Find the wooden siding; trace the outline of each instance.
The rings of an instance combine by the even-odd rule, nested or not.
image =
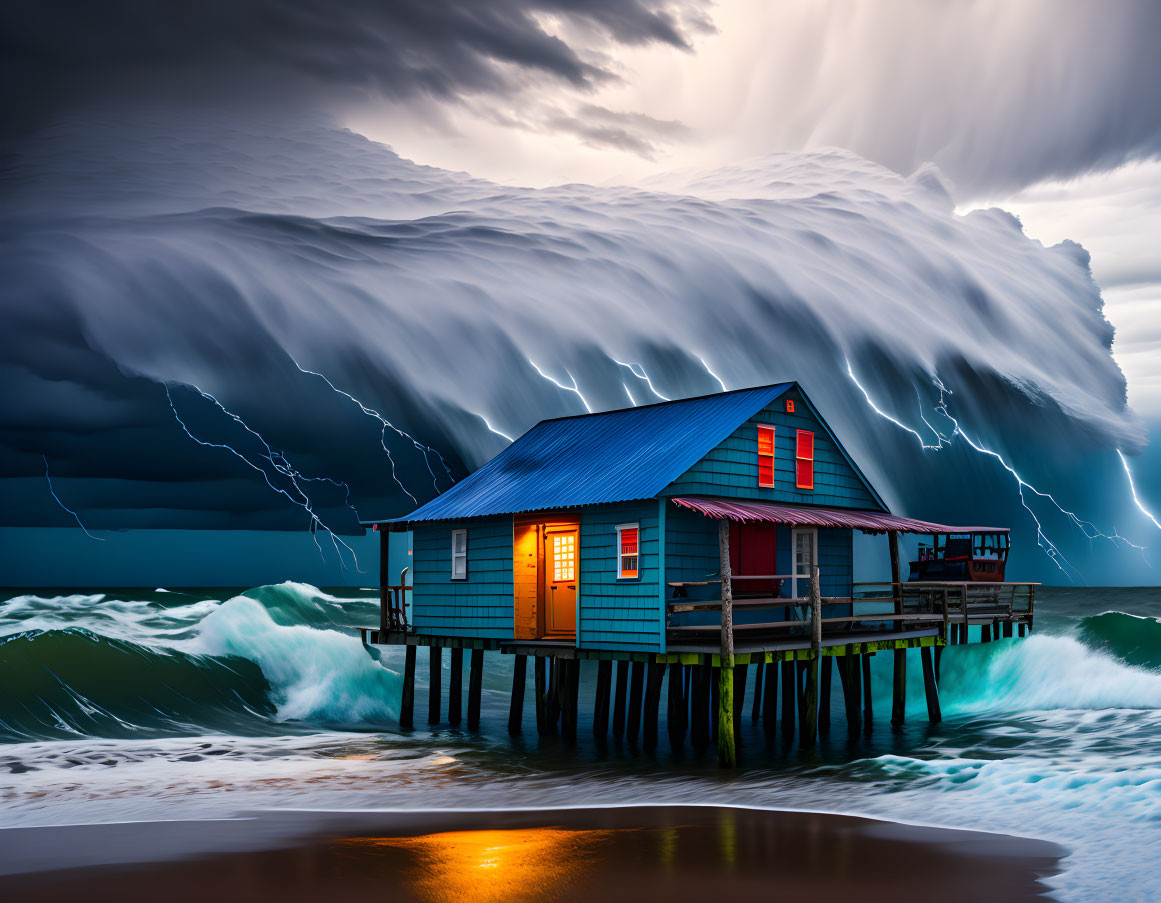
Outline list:
[[[580,548],[580,585],[578,643],[585,648],[645,651],[664,651],[664,626],[661,605],[660,559],[662,555],[659,502],[651,500],[647,502],[598,506],[583,511],[581,515]],[[639,522],[639,578],[621,581],[617,575],[617,524]]]
[[[820,422],[810,412],[796,388],[777,399],[739,428],[663,491],[663,495],[698,495],[765,500],[774,502],[832,507],[880,510],[879,505],[858,473],[852,468]],[[797,429],[811,430],[815,435],[814,490],[804,490],[795,488],[795,442]],[[758,484],[757,428],[759,424],[775,425],[774,488],[762,488]],[[796,413],[787,413],[784,406],[787,399],[795,400]]]
[[[666,537],[666,583],[677,581],[700,581],[712,579],[717,575],[719,566],[716,521],[669,503]],[[850,530],[824,528],[819,530],[818,549],[821,594],[830,597],[849,597],[853,575],[853,538]],[[776,541],[779,573],[792,573],[791,527],[778,526]],[[765,609],[752,612],[735,611],[735,623],[745,623],[785,620],[792,616],[788,609]],[[709,624],[718,622],[718,612],[692,612],[674,615],[672,624]],[[720,595],[720,584],[712,583],[706,586],[687,588],[688,600],[717,599]],[[835,607],[827,609],[827,616],[839,616],[849,611]],[[790,595],[790,581],[783,581],[783,594]],[[666,600],[673,601],[673,588],[667,587]]]
[[[416,633],[422,634],[506,639],[513,637],[514,607],[512,518],[506,516],[493,519],[415,527],[413,542],[414,567],[411,620]],[[451,531],[458,528],[467,528],[467,580],[451,580]]]

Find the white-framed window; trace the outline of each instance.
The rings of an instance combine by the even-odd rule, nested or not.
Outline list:
[[[640,531],[638,523],[616,525],[617,539],[617,578],[625,580],[634,579],[639,579],[639,543]]]
[[[792,530],[792,543],[793,565],[792,598],[804,598],[810,592],[810,580],[813,569],[817,564],[818,558],[817,550],[818,534],[815,528],[798,528]]]
[[[451,580],[467,580],[467,529],[456,529],[451,532]]]

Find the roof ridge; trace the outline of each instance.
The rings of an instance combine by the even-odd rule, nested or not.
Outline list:
[[[797,385],[796,380],[784,380],[776,382],[692,396],[664,400],[650,403],[600,411],[590,411],[582,414],[564,415],[557,417],[541,419],[529,429],[544,423],[599,416],[616,413],[635,411],[667,405],[694,401],[774,388],[782,386],[790,386]]]

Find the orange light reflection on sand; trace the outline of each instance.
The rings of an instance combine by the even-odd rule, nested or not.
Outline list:
[[[542,900],[556,897],[597,863],[596,848],[612,837],[613,831],[538,828],[447,832],[413,837],[348,838],[338,842],[351,847],[390,847],[409,852],[411,860],[406,879],[411,890],[422,900],[434,903],[450,903],[469,900],[485,903],[518,903],[525,900]]]

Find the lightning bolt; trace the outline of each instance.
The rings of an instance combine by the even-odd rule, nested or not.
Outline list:
[[[703,367],[712,378],[717,381],[723,391],[728,391],[728,388],[724,380],[716,373],[714,371],[703,357],[699,355],[695,355]]]
[[[1143,503],[1138,494],[1130,467],[1127,459],[1123,452],[1118,449],[1117,452],[1127,477],[1129,486],[1133,500],[1137,508],[1159,529],[1161,529],[1161,523],[1159,523],[1157,518]]]
[[[1079,572],[1044,532],[1041,521],[1026,499],[1025,490],[1049,502],[1063,515],[1073,523],[1088,540],[1103,539],[1115,544],[1120,542],[1143,553],[1144,548],[1115,533],[1109,534],[1101,532],[1095,525],[1062,506],[1051,493],[1043,491],[1027,481],[1001,454],[969,436],[950,412],[946,396],[953,393],[937,378],[932,379],[941,394],[935,410],[952,424],[951,436],[946,436],[932,425],[923,414],[921,405],[920,418],[936,438],[937,444],[930,445],[919,432],[889,414],[877,405],[867,390],[858,380],[848,359],[846,363],[848,375],[860,391],[873,411],[899,428],[915,436],[922,450],[937,451],[951,444],[956,436],[962,438],[967,445],[979,454],[994,458],[1015,481],[1020,502],[1035,523],[1037,544],[1051,561],[1071,580],[1068,570],[1079,576]]]
[[[98,541],[105,541],[103,538],[97,537],[88,531],[77,512],[67,506],[55,491],[50,474],[48,460],[46,454],[42,454],[42,458],[44,462],[44,474],[50,493],[59,506],[73,517],[77,524],[88,538]]]
[[[408,433],[393,424],[379,412],[365,404],[351,393],[339,388],[323,374],[303,367],[291,357],[298,371],[319,378],[336,393],[354,403],[364,414],[377,420],[381,425],[381,446],[390,463],[392,478],[404,493],[418,506],[418,498],[407,489],[397,475],[395,461],[387,444],[386,433],[389,428],[400,437],[409,440],[415,449],[421,453],[432,480],[435,493],[439,494],[438,480],[431,464],[429,453],[437,457],[452,484],[456,482],[447,463],[437,450],[420,442]],[[504,435],[495,429],[491,431]]]
[[[504,438],[510,442],[514,441],[513,437],[510,436],[493,426],[485,416],[477,413],[476,416],[479,417],[489,431]]]
[[[347,570],[339,546],[345,548],[350,555],[357,571],[363,573],[358,563],[356,554],[351,546],[337,536],[333,530],[319,518],[313,509],[313,502],[299,484],[298,479],[323,481],[346,488],[348,508],[349,504],[349,487],[344,483],[326,478],[305,477],[292,467],[283,454],[274,451],[265,439],[212,395],[191,384],[163,382],[168,403],[177,422],[188,437],[199,445],[226,450],[262,476],[268,487],[307,512],[310,517],[311,536],[321,556],[325,558],[317,537],[317,527],[326,531],[332,543],[341,568]],[[228,444],[204,440],[194,434],[177,409],[171,390],[172,385],[185,386],[213,404],[228,417],[257,439],[265,450],[264,459],[270,462],[276,472],[287,478],[297,494],[297,498],[281,486],[276,485],[265,468],[254,463],[244,454]]]
[[[629,388],[628,385],[623,382],[622,381],[622,385],[629,400],[632,406],[634,407],[638,406],[636,401]]]
[[[616,364],[627,369],[637,378],[644,381],[647,385],[650,391],[658,398],[664,401],[668,401],[670,399],[657,390],[641,364],[637,363],[628,363],[613,359]],[[632,399],[631,392],[629,397]],[[636,406],[635,400],[633,405]]]
[[[565,371],[569,378],[572,384],[571,386],[563,384],[548,374],[542,369],[529,357],[528,361],[541,377],[545,379],[564,391],[568,391],[577,395],[588,414],[594,412],[579,388],[575,378],[571,372],[566,369]]]

